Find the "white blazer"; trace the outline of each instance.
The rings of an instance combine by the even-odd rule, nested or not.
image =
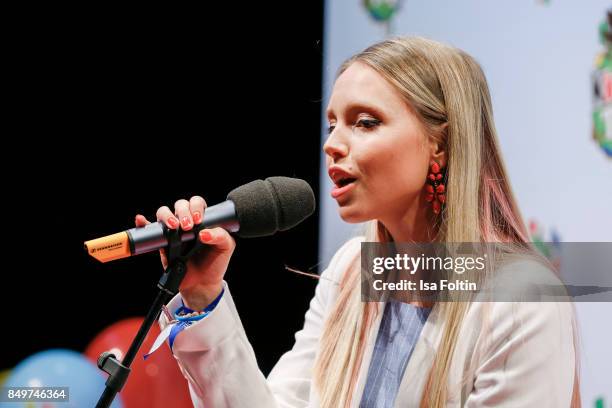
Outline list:
[[[472,302],[464,319],[450,366],[447,407],[569,407],[573,390],[575,358],[573,335],[573,309],[571,304],[562,302],[522,303],[501,302],[494,303]],[[173,352],[182,372],[187,379],[194,406],[210,408],[319,408],[317,392],[312,384],[312,371],[325,321],[337,298],[340,280],[349,263],[359,254],[362,237],[356,237],[344,244],[335,254],[318,285],[305,317],[304,328],[295,334],[296,341],[292,349],[283,355],[266,378],[258,368],[255,354],[244,330],[227,284],[221,301],[208,316],[187,328],[175,338]],[[394,407],[418,407],[426,378],[443,332],[443,324],[435,306],[426,322],[406,368]],[[378,313],[370,333],[351,406],[359,407],[382,314]],[[493,323],[486,335],[482,334],[483,313],[487,313]],[[168,303],[169,310],[174,311],[180,306],[180,294]],[[158,321],[162,329],[169,323],[163,313]],[[468,378],[462,385],[462,378],[466,372]]]

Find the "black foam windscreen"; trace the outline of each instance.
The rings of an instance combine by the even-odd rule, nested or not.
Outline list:
[[[240,227],[236,235],[243,238],[269,236],[279,231],[283,231],[294,227],[313,213],[315,209],[315,198],[311,186],[305,181],[301,179],[277,176],[279,177],[270,177],[264,180],[256,180],[236,188],[228,194],[227,199],[233,201]]]

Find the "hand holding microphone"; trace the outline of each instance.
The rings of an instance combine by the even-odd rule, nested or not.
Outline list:
[[[136,215],[136,228],[85,242],[85,248],[91,256],[102,262],[107,262],[160,249],[164,269],[168,266],[163,249],[168,246],[170,231],[175,230],[180,231],[180,241],[184,243],[197,238],[205,245],[204,249],[192,257],[187,264],[187,272],[179,288],[188,307],[195,310],[201,309],[208,304],[221,292],[223,278],[236,244],[229,231],[243,238],[266,236],[290,229],[312,214],[315,209],[315,198],[311,187],[303,180],[285,177],[270,177],[265,180],[256,180],[234,189],[227,195],[227,201],[208,207],[203,197],[195,196],[188,200],[180,200],[176,202],[174,212],[167,207],[161,207],[157,212],[157,222],[151,223],[142,215]]]
[[[234,238],[224,229],[220,227],[200,230],[197,237],[207,247],[190,259],[187,265],[187,272],[179,288],[186,306],[194,310],[201,310],[213,301],[221,291],[223,278],[236,245]],[[179,200],[174,204],[174,213],[166,206],[160,207],[156,212],[157,221],[162,223],[169,229],[180,229],[184,231],[191,231],[195,225],[200,224],[207,205],[203,197],[195,196],[188,200]],[[144,216],[139,214],[135,218],[136,227],[143,227],[151,223]],[[165,251],[161,248],[160,255],[163,267],[167,268],[167,261]]]

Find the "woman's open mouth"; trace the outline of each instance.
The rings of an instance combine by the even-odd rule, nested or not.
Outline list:
[[[352,190],[356,182],[356,178],[346,178],[338,181],[335,185],[331,192],[331,196],[335,199],[343,195]]]

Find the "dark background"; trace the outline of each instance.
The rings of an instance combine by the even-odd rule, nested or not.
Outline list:
[[[4,343],[0,350],[0,369],[11,368],[32,353],[58,347],[82,351],[103,328],[124,318],[144,315],[157,292],[155,285],[161,272],[158,255],[153,253],[101,265],[82,250],[83,241],[131,228],[138,212],[153,218],[157,208],[196,194],[204,196],[210,206],[224,200],[229,190],[255,179],[278,175],[302,178],[311,183],[318,200],[319,176],[323,5],[320,0],[280,5],[270,3],[238,4],[228,10],[184,10],[174,15],[166,10],[144,13],[113,10],[55,10],[52,18],[39,9],[29,22],[15,31],[10,40],[18,54],[13,62],[18,73],[11,81],[18,89],[11,108],[28,113],[19,117],[12,148],[6,149],[3,169],[8,209],[5,220],[17,234],[6,253],[2,302]],[[293,230],[268,238],[239,240],[226,277],[262,370],[267,373],[282,354],[293,346],[295,331],[300,329],[317,281],[285,270],[284,265],[317,272],[318,212]]]

